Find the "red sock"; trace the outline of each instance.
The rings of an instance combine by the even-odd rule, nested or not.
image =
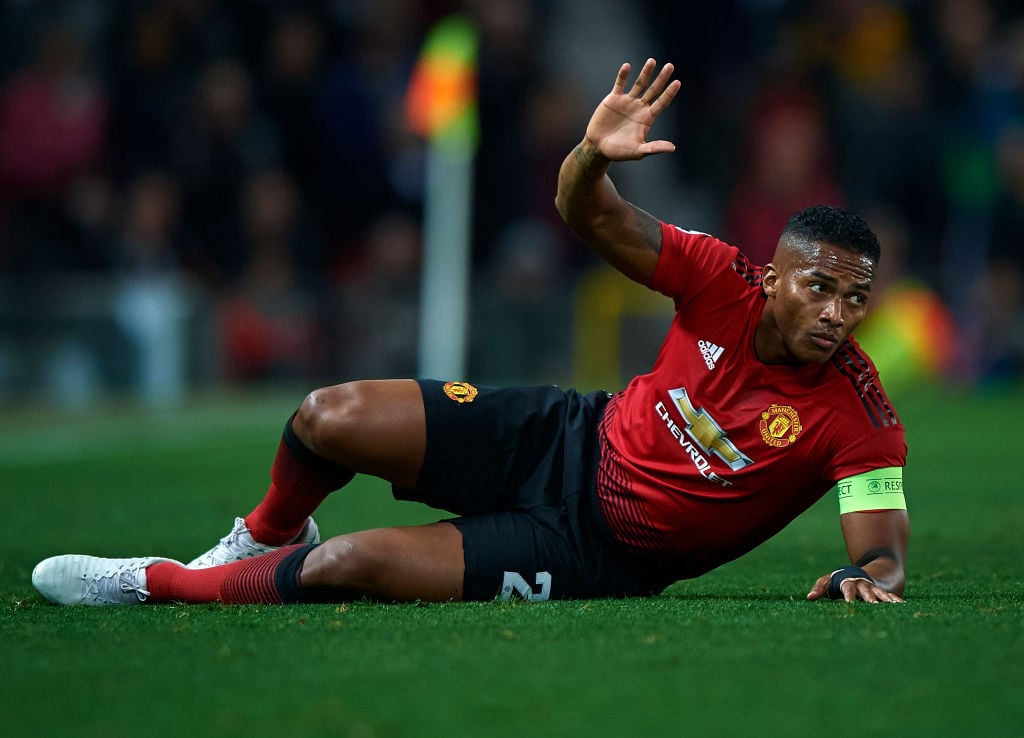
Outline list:
[[[294,434],[290,418],[287,424],[271,469],[271,483],[263,500],[244,520],[255,541],[270,545],[282,545],[292,540],[302,529],[306,520],[330,493],[348,483],[354,477],[353,473],[316,455]]]
[[[156,603],[177,601],[191,603],[217,602],[243,604],[281,604],[284,600],[276,579],[279,565],[297,550],[308,547],[302,544],[284,547],[265,555],[206,569],[192,570],[171,562],[161,562],[147,568],[147,588],[150,593],[150,601]],[[298,583],[291,583],[290,589],[294,590]]]
[[[193,603],[212,602],[219,601],[221,582],[224,576],[223,570],[242,562],[208,569],[192,570],[174,563],[163,562],[154,564],[147,568],[147,588],[150,593],[149,601],[155,603],[177,601]]]

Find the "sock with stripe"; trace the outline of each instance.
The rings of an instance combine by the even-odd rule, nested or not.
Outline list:
[[[193,570],[170,562],[161,562],[148,567],[146,571],[150,602],[156,603],[177,601],[191,603],[220,602],[238,604],[281,604],[310,601],[323,601],[325,594],[321,588],[307,590],[298,582],[303,563],[316,544],[299,544],[284,547],[265,555],[210,568]]]
[[[263,500],[244,520],[255,541],[269,545],[282,545],[293,539],[301,530],[306,520],[328,495],[348,483],[354,477],[354,473],[317,455],[304,444],[292,430],[293,415],[286,424],[271,470],[271,483]]]

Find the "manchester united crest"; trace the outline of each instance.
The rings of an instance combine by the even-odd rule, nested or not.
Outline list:
[[[465,382],[446,382],[443,387],[445,394],[451,399],[461,404],[472,402],[478,394],[477,388],[470,384]]]
[[[783,448],[794,442],[803,430],[797,411],[792,406],[773,403],[766,411],[762,412],[759,427],[761,437],[766,445],[778,448]]]

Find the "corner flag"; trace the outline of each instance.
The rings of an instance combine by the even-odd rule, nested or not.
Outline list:
[[[405,99],[406,120],[412,129],[428,141],[425,168],[423,258],[419,340],[419,376],[457,380],[464,379],[467,342],[472,204],[472,160],[479,138],[476,61],[478,44],[475,29],[466,17],[454,14],[442,20],[428,34],[419,59],[412,73]]]

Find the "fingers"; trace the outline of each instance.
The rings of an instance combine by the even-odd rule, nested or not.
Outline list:
[[[653,58],[648,58],[644,64],[634,84],[630,90],[630,96],[642,98],[647,90],[656,62]]]
[[[812,588],[806,596],[808,600],[816,600],[827,596],[829,581],[829,575],[824,575],[817,580]]]
[[[899,595],[887,591],[864,579],[851,578],[842,582],[840,586],[845,602],[852,602],[858,600],[871,603],[888,603],[895,604],[905,602]]]
[[[655,78],[654,73],[657,66],[656,59],[650,58],[646,61],[628,93],[631,97],[639,99],[651,106],[652,112],[656,114],[665,108],[674,98],[681,85],[680,81],[671,79],[674,69],[674,64],[666,63]],[[613,87],[613,93],[624,93],[631,67],[629,63],[624,63],[620,68]]]
[[[681,86],[680,80],[672,80],[664,90],[655,98],[651,104],[651,111],[653,115],[658,115],[668,106],[675,97]]]
[[[626,82],[628,78],[631,67],[628,62],[621,65],[612,88],[613,93],[618,93],[620,94],[624,92]]]

